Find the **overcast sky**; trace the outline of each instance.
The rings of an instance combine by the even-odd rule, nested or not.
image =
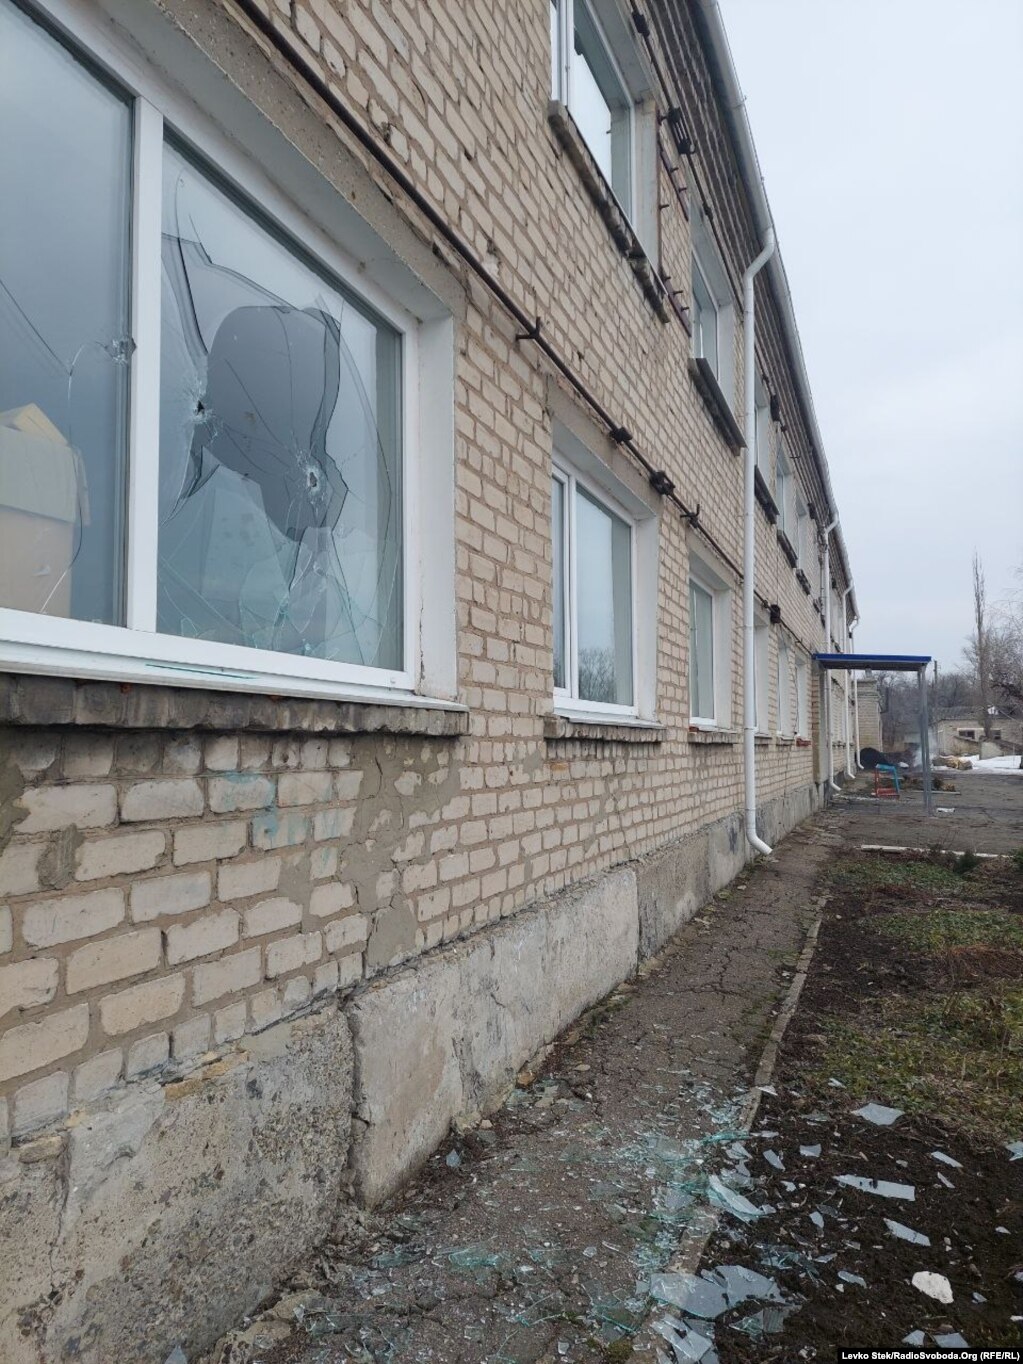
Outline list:
[[[975,546],[983,558],[990,600],[1008,593],[1023,555],[1023,0],[720,0],[788,274],[862,616],[854,641],[858,651],[930,653],[946,668],[961,664],[962,642],[972,626],[971,557]]]

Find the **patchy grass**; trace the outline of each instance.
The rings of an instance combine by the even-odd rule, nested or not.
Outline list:
[[[874,916],[870,922],[882,934],[904,943],[914,950],[931,953],[958,947],[985,946],[1023,949],[1023,917],[965,906],[957,909],[933,908],[919,913],[897,912]]]
[[[899,859],[889,857],[858,860],[838,865],[829,873],[833,884],[854,891],[881,890],[888,888],[898,889],[909,885],[921,890],[963,893],[964,877],[956,874],[945,862],[917,859]]]
[[[883,1101],[911,1112],[938,1116],[952,1125],[998,1141],[1010,1140],[1023,1129],[1023,987],[955,993],[929,1005],[897,996],[881,1001],[878,1011],[861,1020],[828,1020],[819,1048],[814,1077],[824,1086],[832,1076],[840,1080],[855,1099],[868,1100],[883,1096]]]

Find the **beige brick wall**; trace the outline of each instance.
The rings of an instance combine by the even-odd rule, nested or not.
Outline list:
[[[688,730],[688,580],[690,552],[707,546],[666,503],[660,513],[656,743],[543,737],[552,702],[550,491],[553,411],[576,400],[488,292],[451,267],[465,306],[456,331],[456,579],[459,699],[469,708],[468,733],[455,739],[372,734],[335,738],[238,732],[82,729],[37,721],[3,730],[4,844],[0,853],[0,1095],[12,1096],[15,1133],[39,1128],[129,1077],[178,1066],[577,881],[659,848],[735,811],[743,797],[740,743],[695,743]],[[689,337],[674,315],[657,316],[548,126],[548,7],[538,1],[275,0],[273,14],[295,48],[381,140],[525,309],[544,318],[544,331],[604,406],[624,422],[733,561],[741,558],[741,460],[727,447],[688,374]],[[763,602],[778,603],[792,650],[821,648],[822,627],[812,597],[801,589],[766,517],[757,510],[756,587]],[[719,111],[707,104],[705,62],[694,48],[691,123],[707,128],[733,277],[755,253],[747,205],[732,179]],[[763,367],[780,393],[807,499],[820,501],[774,307],[761,289]],[[757,747],[762,799],[770,800],[819,778],[819,750],[772,739]],[[686,301],[689,288],[690,228],[661,166],[660,266]],[[732,724],[741,726],[740,583],[733,582]],[[302,121],[326,117],[273,57]],[[394,212],[430,242],[430,229],[396,191]],[[626,459],[594,425],[591,444],[608,461]],[[367,160],[337,131],[338,166]],[[279,117],[279,82],[251,92]],[[770,685],[774,713],[776,631],[772,631]],[[741,374],[741,333],[735,330],[736,373]],[[232,53],[212,53],[230,74]]]

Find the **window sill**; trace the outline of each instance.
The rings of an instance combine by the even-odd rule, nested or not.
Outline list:
[[[766,514],[768,521],[772,524],[776,524],[778,519],[779,511],[766,482],[759,468],[755,468],[754,479],[755,498]]]
[[[760,732],[754,734],[754,742],[756,747],[765,747],[770,744],[772,736],[768,734]]]
[[[735,730],[715,728],[690,725],[688,733],[689,741],[694,744],[705,745],[733,745],[739,742],[740,736],[739,732]]]
[[[798,563],[798,556],[786,532],[778,526],[776,534],[778,541],[792,568],[796,568]]]
[[[548,741],[575,740],[637,744],[654,744],[662,742],[665,728],[658,723],[636,719],[612,719],[553,713],[544,717],[544,738]]]
[[[797,580],[804,593],[809,596],[811,592],[811,587],[810,582],[806,574],[802,569],[798,569],[796,574]]]
[[[704,400],[707,407],[730,447],[736,453],[745,447],[745,439],[711,366],[703,357],[689,357],[689,369],[697,388]]]
[[[795,736],[789,735],[775,734],[775,745],[788,747],[793,746],[796,742]]]
[[[626,214],[597,164],[566,105],[559,100],[549,100],[548,118],[556,139],[575,168],[617,247],[632,269],[646,298],[661,321],[668,322],[669,307],[665,297],[665,288]]]
[[[456,703],[399,693],[386,697],[333,700],[110,681],[0,673],[0,722],[13,725],[81,726],[125,729],[228,730],[316,734],[389,733],[454,738],[468,732],[468,709]]]

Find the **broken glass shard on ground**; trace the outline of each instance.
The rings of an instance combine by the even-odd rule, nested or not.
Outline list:
[[[1006,1149],[1010,1152],[1011,1160],[1019,1160],[1023,1159],[1023,1140],[1006,1143]]]
[[[944,1304],[950,1304],[953,1300],[953,1292],[949,1281],[946,1276],[935,1272],[919,1271],[913,1275],[911,1282],[920,1292]]]
[[[860,1276],[847,1270],[839,1270],[838,1277],[842,1282],[863,1287],[867,1287],[866,1281]]]
[[[786,1317],[796,1310],[795,1306],[775,1306],[771,1305],[732,1324],[732,1328],[754,1339],[759,1339],[766,1335],[780,1332],[784,1327]]]
[[[851,1175],[842,1175],[836,1177],[838,1183],[860,1191],[891,1199],[915,1200],[915,1186],[876,1180],[864,1177]]]
[[[712,1340],[679,1321],[672,1322],[666,1318],[653,1323],[652,1329],[673,1348],[676,1364],[717,1364],[717,1356]]]
[[[784,1170],[784,1164],[780,1156],[772,1150],[766,1149],[763,1153],[764,1160],[775,1169],[780,1170]]]
[[[935,1343],[939,1348],[948,1350],[959,1349],[968,1349],[970,1348],[965,1338],[959,1332],[953,1332],[936,1335],[933,1338]]]
[[[696,1317],[712,1320],[724,1312],[729,1305],[724,1285],[705,1275],[696,1275],[685,1272],[671,1272],[651,1275],[650,1294],[659,1301],[675,1307]]]
[[[926,1342],[926,1334],[921,1330],[915,1330],[907,1335],[903,1340],[902,1343],[909,1345],[918,1347],[923,1346]]]
[[[708,1182],[708,1195],[711,1202],[744,1222],[752,1221],[762,1216],[764,1210],[756,1206],[742,1195],[729,1188],[717,1175],[710,1175]]]
[[[912,1244],[929,1247],[931,1243],[929,1237],[925,1234],[917,1232],[906,1226],[894,1220],[885,1218],[884,1222],[890,1233],[897,1238],[908,1242]]]
[[[854,1114],[875,1125],[882,1126],[889,1126],[895,1123],[903,1114],[903,1110],[888,1107],[872,1102],[854,1111]]]
[[[933,1151],[930,1154],[933,1159],[948,1166],[958,1169],[964,1168],[961,1163],[950,1156],[940,1151]]]
[[[822,1147],[819,1143],[812,1145],[803,1145],[799,1147],[800,1155],[806,1158],[819,1158],[822,1152]]]

